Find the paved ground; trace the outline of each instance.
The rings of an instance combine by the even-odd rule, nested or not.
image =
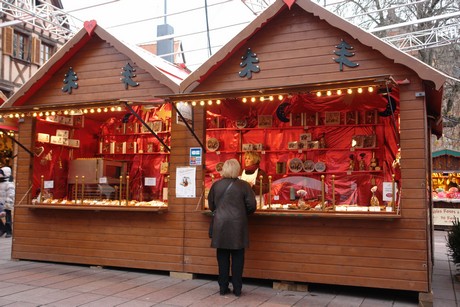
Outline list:
[[[197,279],[185,280],[170,277],[167,272],[157,272],[133,270],[103,269],[84,266],[28,261],[15,261],[10,259],[12,240],[2,237],[0,241],[0,306],[18,307],[41,306],[95,306],[99,307],[124,306],[136,307],[154,306],[256,306],[273,307],[277,306],[350,307],[418,306],[418,293],[363,288],[322,285],[309,285],[309,292],[280,291],[272,288],[272,283],[256,280],[245,280],[242,297],[237,298],[233,295],[219,296],[218,286],[214,276],[201,276]],[[453,265],[448,259],[445,241],[446,231],[435,231],[435,271],[433,281],[434,307],[450,307],[457,306],[460,298],[460,282],[454,281],[453,276],[455,272]]]

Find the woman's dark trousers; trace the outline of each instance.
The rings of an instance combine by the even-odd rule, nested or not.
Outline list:
[[[221,249],[217,248],[217,257],[219,272],[218,282],[221,290],[227,288],[229,284],[230,263],[231,261],[231,270],[232,276],[231,281],[233,286],[233,290],[235,294],[241,293],[242,285],[242,278],[244,265],[244,261],[245,249],[232,250],[228,249]]]

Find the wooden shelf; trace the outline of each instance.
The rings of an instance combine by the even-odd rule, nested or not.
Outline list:
[[[79,205],[75,204],[71,205],[65,204],[50,204],[40,203],[35,205],[29,204],[31,205],[17,205],[16,208],[27,208],[32,210],[39,209],[37,210],[46,209],[71,210],[104,211],[125,211],[156,212],[159,214],[169,211],[167,207],[160,207],[138,206],[122,206],[100,205]]]
[[[281,217],[304,218],[329,218],[352,219],[382,219],[387,220],[400,219],[401,215],[394,212],[346,212],[328,211],[306,210],[265,210],[259,209],[252,215],[257,216],[270,216]],[[208,210],[203,210],[202,214],[211,216],[211,212]]]
[[[306,149],[288,149],[272,150],[266,149],[268,150],[258,150],[261,154],[284,153],[292,153],[297,154],[310,153],[319,152],[342,151],[352,152],[367,151],[377,151],[381,149],[378,147],[371,147],[367,148],[328,148]],[[209,154],[216,154],[239,153],[245,153],[245,151],[237,151],[227,150],[219,151],[221,150],[211,151],[208,149],[206,153]]]
[[[383,126],[382,122],[377,124],[352,124],[344,125],[346,124],[338,125],[321,125],[299,126],[293,126],[271,127],[264,127],[242,128],[233,127],[225,128],[207,128],[206,131],[239,131],[270,130],[298,130],[300,129],[305,130],[312,129],[316,129],[339,128],[348,127],[352,128],[369,127]]]

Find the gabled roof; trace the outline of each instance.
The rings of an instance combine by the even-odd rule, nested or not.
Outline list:
[[[180,84],[180,93],[189,93],[195,88],[213,72],[217,69],[233,54],[255,34],[268,23],[271,19],[284,10],[289,8],[295,3],[305,11],[314,15],[327,22],[332,26],[344,31],[365,45],[379,51],[388,58],[411,69],[423,80],[432,81],[438,91],[443,85],[448,76],[417,59],[401,51],[381,40],[372,34],[365,31],[324,8],[309,0],[277,0],[271,5],[256,18],[245,28],[201,66],[191,74]]]
[[[180,82],[188,76],[188,72],[181,68],[168,62],[157,56],[139,47],[125,43],[119,40],[98,25],[96,20],[85,22],[85,26],[48,60],[21,88],[4,103],[1,107],[5,107],[18,106],[22,105],[50,79],[53,75],[83,47],[89,42],[93,35],[96,35],[111,45],[120,52],[128,57],[140,67],[149,73],[155,80],[169,88],[173,92],[178,92]]]

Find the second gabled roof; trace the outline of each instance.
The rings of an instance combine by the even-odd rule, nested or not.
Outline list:
[[[386,43],[375,36],[354,25],[335,14],[309,0],[277,0],[263,12],[238,34],[201,66],[191,74],[180,84],[180,93],[190,93],[214,71],[218,68],[246,42],[256,33],[268,23],[271,19],[284,10],[290,8],[294,3],[307,12],[324,20],[332,26],[346,32],[361,43],[378,51],[388,58],[411,69],[423,80],[432,81],[438,91],[442,87],[448,76],[417,59],[405,53]]]

